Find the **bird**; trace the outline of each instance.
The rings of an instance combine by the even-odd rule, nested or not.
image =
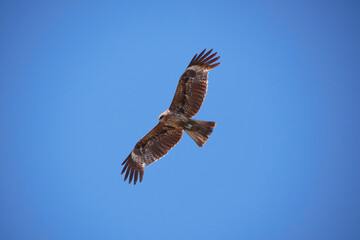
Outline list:
[[[139,141],[136,144],[134,148],[122,164],[123,168],[121,175],[125,173],[124,182],[129,176],[129,184],[133,181],[135,186],[139,178],[142,183],[145,166],[148,166],[167,154],[169,150],[173,148],[180,140],[184,131],[194,140],[199,147],[202,147],[208,139],[217,122],[209,121],[204,121],[192,119],[200,109],[206,95],[208,86],[208,71],[218,66],[221,62],[216,62],[221,56],[215,57],[217,52],[212,54],[213,48],[207,52],[205,48],[200,54],[195,54],[185,71],[180,78],[172,101],[169,108],[159,116],[157,125]]]

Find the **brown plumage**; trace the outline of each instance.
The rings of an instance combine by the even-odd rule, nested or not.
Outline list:
[[[196,142],[199,147],[202,147],[209,137],[215,126],[215,122],[210,122],[191,119],[200,109],[206,95],[208,83],[208,71],[219,65],[220,63],[215,63],[220,57],[215,57],[217,53],[211,54],[212,49],[205,53],[205,48],[199,55],[195,55],[180,79],[172,102],[168,110],[159,116],[159,123],[137,143],[132,151],[122,164],[124,167],[121,174],[125,173],[125,182],[129,176],[129,184],[133,180],[135,185],[138,179],[142,181],[145,167],[151,164],[162,157],[179,142],[182,136],[183,130]]]

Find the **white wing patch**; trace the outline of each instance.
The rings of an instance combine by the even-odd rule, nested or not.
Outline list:
[[[143,156],[137,155],[133,152],[131,152],[131,156],[134,161],[139,164],[143,166],[145,165],[144,160],[142,157]]]
[[[197,65],[194,65],[189,67],[185,70],[188,70],[201,71],[208,72],[208,70],[207,70],[202,67]]]

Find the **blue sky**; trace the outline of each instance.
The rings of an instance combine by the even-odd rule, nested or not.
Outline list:
[[[360,239],[360,22],[360,3],[350,1],[184,1],[172,2],[128,1],[0,1],[0,12],[0,233],[0,239],[325,239]],[[157,124],[157,118],[170,104],[179,78],[193,56],[205,48],[214,48],[221,57],[221,65],[210,72],[208,93],[203,106],[196,119],[217,121],[217,125],[208,142],[201,149],[186,135],[168,155],[146,169],[143,182],[135,186],[124,183],[120,165],[140,138]]]

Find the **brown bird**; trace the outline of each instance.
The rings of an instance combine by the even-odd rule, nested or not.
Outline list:
[[[144,173],[144,168],[161,158],[178,143],[182,136],[183,129],[201,148],[208,139],[214,128],[216,123],[208,121],[203,121],[191,119],[200,109],[206,95],[208,83],[208,71],[219,65],[220,63],[215,63],[220,57],[215,57],[217,53],[210,54],[212,49],[205,54],[206,48],[199,55],[195,55],[180,79],[172,102],[168,110],[167,110],[159,116],[159,123],[135,145],[134,149],[122,164],[124,167],[121,174],[125,173],[124,182],[129,177],[129,184],[134,178],[134,186],[139,178],[142,181]]]

